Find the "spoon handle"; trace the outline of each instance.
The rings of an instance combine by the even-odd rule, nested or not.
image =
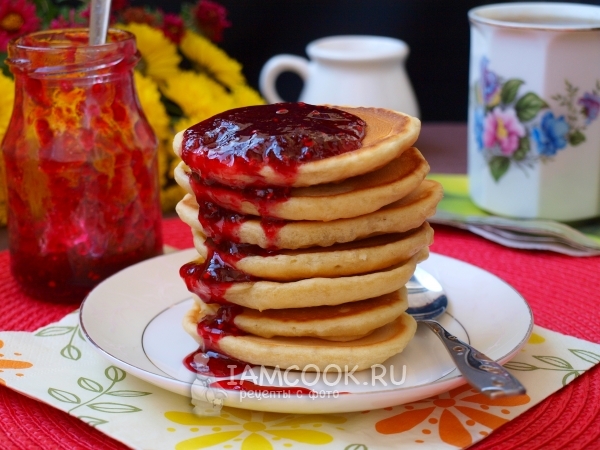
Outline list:
[[[433,320],[418,320],[422,323],[429,327],[441,340],[461,373],[470,384],[482,393],[491,398],[497,398],[501,397],[525,394],[525,387],[512,375],[503,367],[485,355],[451,334],[440,324]]]
[[[111,0],[91,0],[90,13],[90,20],[89,43],[90,46],[101,45],[106,43],[106,39],[109,22],[111,2]]]

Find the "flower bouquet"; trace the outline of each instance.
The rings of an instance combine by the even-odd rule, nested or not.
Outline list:
[[[135,70],[135,82],[140,103],[158,139],[159,168],[162,206],[164,211],[172,210],[184,193],[174,180],[173,172],[179,160],[172,150],[172,140],[175,133],[220,112],[233,108],[265,103],[259,94],[247,84],[240,64],[218,47],[225,29],[230,26],[225,8],[211,0],[199,0],[194,4],[183,4],[180,14],[165,13],[157,9],[129,6],[127,0],[113,0],[111,10],[111,26],[131,32],[135,35],[141,58]],[[5,62],[7,43],[11,39],[42,29],[88,27],[90,4],[85,0],[77,9],[65,6],[64,0],[0,0],[0,142],[10,121],[14,97],[14,84]],[[6,200],[3,176],[0,176],[0,224],[6,224]]]

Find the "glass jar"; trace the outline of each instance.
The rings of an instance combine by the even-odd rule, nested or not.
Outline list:
[[[162,253],[161,212],[159,198],[156,138],[139,104],[133,78],[133,69],[139,59],[134,36],[121,30],[109,30],[106,45],[88,46],[88,32],[83,29],[40,31],[9,42],[7,61],[15,78],[15,100],[13,112],[2,146],[5,164],[8,199],[8,230],[12,272],[26,293],[34,297],[54,301],[81,301],[90,289],[107,277],[129,265]]]

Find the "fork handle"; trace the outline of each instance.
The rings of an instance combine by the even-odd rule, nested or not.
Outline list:
[[[441,340],[455,363],[457,368],[468,382],[479,391],[490,398],[495,398],[525,394],[527,389],[511,374],[503,367],[479,351],[450,334],[441,324],[433,320],[418,320],[433,331]]]

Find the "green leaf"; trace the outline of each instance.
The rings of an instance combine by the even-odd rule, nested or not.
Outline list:
[[[562,380],[562,385],[565,386],[571,382],[581,374],[577,371],[571,371],[566,374],[565,375]]]
[[[350,444],[343,449],[346,450],[368,450],[368,448],[366,445],[362,444]]]
[[[600,363],[600,355],[597,354],[586,350],[573,349],[569,349],[569,350],[572,354],[585,361],[594,364]]]
[[[85,341],[85,338],[82,333],[81,328],[78,327],[78,329],[77,333],[80,338]]]
[[[97,411],[108,413],[127,413],[138,412],[142,410],[134,406],[125,404],[109,402],[100,402],[100,403],[87,404],[88,407]]]
[[[529,151],[530,151],[530,141],[529,136],[525,136],[520,138],[519,139],[519,145],[518,149],[514,152],[513,157],[516,161],[520,161],[524,159]]]
[[[543,100],[535,93],[531,92],[527,93],[516,102],[515,109],[518,117],[522,122],[526,122],[533,119],[542,108],[548,107],[548,104]]]
[[[499,181],[502,176],[507,172],[510,166],[510,160],[508,157],[500,156],[494,156],[489,163],[491,174],[495,181]]]
[[[97,382],[88,378],[82,377],[80,377],[77,382],[80,387],[86,390],[94,392],[99,393],[103,391],[103,387]]]
[[[107,423],[108,423],[108,421],[101,419],[89,416],[78,416],[78,418],[89,425],[94,427],[100,425]]]
[[[569,143],[573,146],[576,146],[580,144],[586,140],[586,138],[584,134],[579,130],[576,130],[571,133],[568,136]]]
[[[504,367],[512,370],[523,371],[531,371],[538,370],[539,368],[533,365],[527,363],[514,361],[512,361],[503,365]]]
[[[553,356],[534,356],[534,358],[547,364],[552,366],[557,367],[564,369],[573,369],[572,365],[567,361],[562,358]]]
[[[53,326],[51,327],[45,328],[36,333],[35,336],[44,337],[51,337],[56,336],[65,335],[73,331],[75,327],[67,326]]]
[[[501,99],[502,103],[507,104],[511,103],[515,100],[519,87],[525,82],[518,79],[508,79],[504,84],[502,88],[501,95]]]
[[[69,344],[63,348],[60,353],[63,357],[69,359],[74,360],[78,360],[80,359],[82,355],[80,350],[75,346],[71,344]]]
[[[82,403],[80,399],[77,395],[61,390],[53,388],[49,388],[47,392],[54,398],[59,401],[72,404],[77,404]]]
[[[9,78],[13,79],[13,76],[6,62],[7,57],[7,53],[5,52],[0,52],[0,72],[5,76]]]
[[[121,369],[114,366],[109,366],[105,371],[105,376],[110,380],[114,382],[119,382],[125,379],[126,375],[126,372]]]
[[[106,395],[108,395],[118,397],[138,397],[142,396],[151,395],[151,394],[152,393],[148,392],[129,390],[116,390],[118,391],[107,392]]]

